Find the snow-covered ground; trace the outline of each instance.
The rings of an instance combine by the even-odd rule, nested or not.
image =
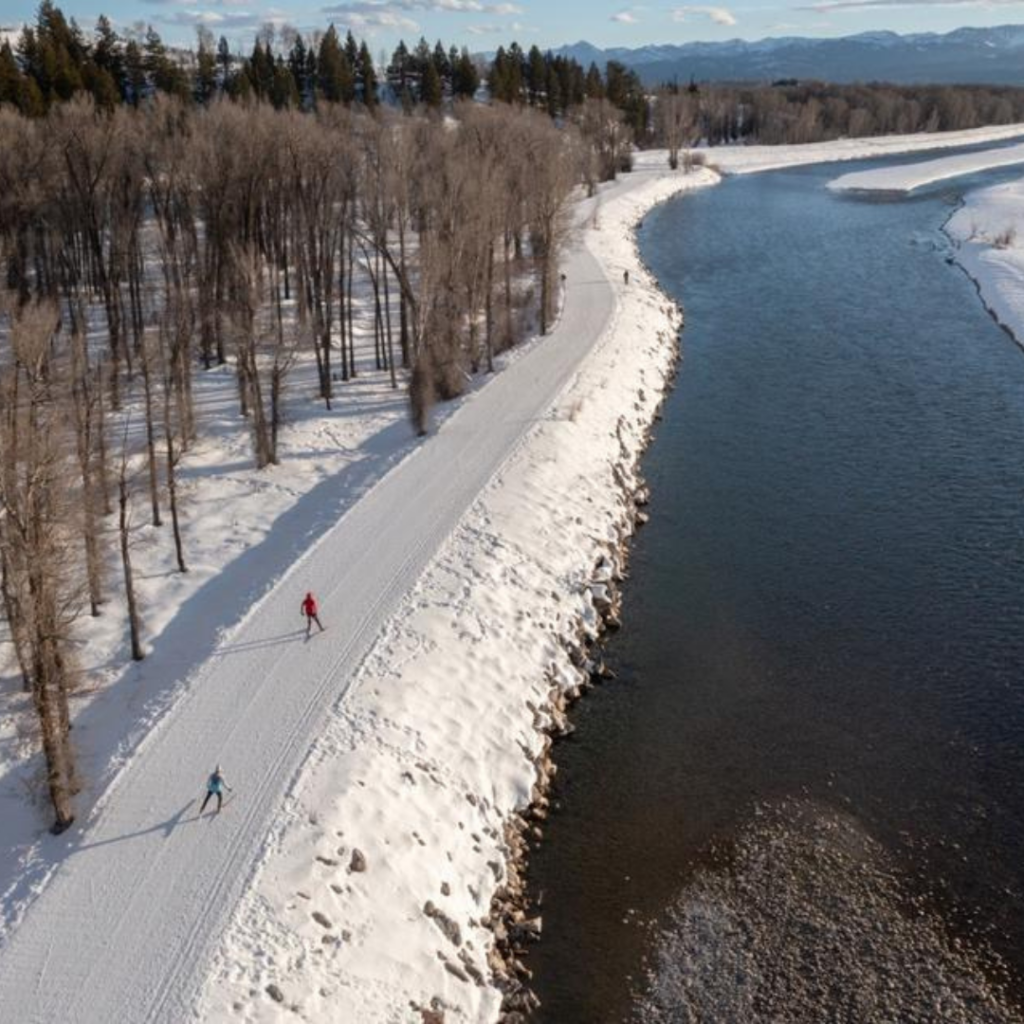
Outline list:
[[[410,1007],[437,998],[452,1008],[448,1019],[493,1020],[499,995],[489,982],[487,933],[479,926],[504,868],[503,822],[530,798],[549,688],[577,682],[558,637],[596,619],[587,583],[597,555],[616,539],[626,512],[622,491],[673,357],[673,311],[638,265],[629,227],[651,205],[678,189],[714,182],[713,173],[668,174],[664,154],[642,154],[635,173],[581,206],[582,243],[568,260],[565,314],[555,333],[520,350],[493,382],[447,410],[439,433],[422,444],[410,437],[403,400],[378,376],[345,391],[336,416],[308,407],[293,412],[280,468],[253,473],[244,439],[227,421],[229,386],[208,397],[225,405],[224,422],[191,458],[190,576],[170,579],[157,567],[147,599],[151,657],[139,667],[118,668],[124,625],[100,629],[82,655],[104,685],[76,711],[76,740],[87,770],[78,828],[61,838],[48,837],[26,794],[35,788],[24,741],[10,728],[0,743],[0,1016],[21,1021],[183,1020],[193,1008],[206,1020],[289,1020],[292,1002],[306,1020],[422,1020]],[[774,149],[714,149],[708,157],[728,173],[980,142],[981,132]],[[237,790],[220,820],[195,822],[194,796],[212,762],[220,760]],[[302,644],[297,598],[309,583],[322,594],[329,633]],[[1024,133],[1017,127],[987,131],[988,140]],[[459,925],[459,945],[442,933],[444,921]],[[19,696],[8,686],[3,711],[15,710]],[[350,870],[358,848],[366,870]],[[443,916],[424,914],[429,899]]]
[[[945,230],[955,247],[955,259],[977,284],[982,300],[998,321],[1015,337],[1019,344],[1024,345],[1024,179],[973,191],[966,195],[963,204],[946,224]]]
[[[954,132],[883,136],[788,146],[736,146],[714,147],[702,151],[709,163],[726,174],[753,173],[806,164],[858,160],[984,144],[1024,137],[1024,123],[981,128]]]
[[[902,166],[881,168],[845,174],[829,183],[830,188],[839,191],[862,191],[909,192],[935,182],[961,177],[985,170],[1024,163],[1024,143],[996,149],[978,151],[908,164]]]

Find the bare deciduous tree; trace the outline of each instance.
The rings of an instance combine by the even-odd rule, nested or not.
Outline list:
[[[48,792],[55,815],[54,831],[63,831],[74,821],[72,798],[76,789],[68,700],[70,688],[69,634],[81,601],[76,559],[68,556],[73,547],[73,498],[65,482],[72,477],[74,439],[69,435],[66,416],[54,393],[55,370],[52,364],[52,342],[60,319],[53,303],[31,304],[10,315],[9,334],[14,361],[0,372],[0,544],[2,552],[5,605],[22,669],[28,679],[45,759]]]

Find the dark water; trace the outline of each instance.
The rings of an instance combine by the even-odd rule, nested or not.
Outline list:
[[[644,468],[653,491],[652,520],[635,541],[622,630],[607,655],[621,678],[577,706],[575,738],[558,748],[557,812],[531,865],[532,886],[543,902],[545,939],[529,958],[547,1024],[629,1021],[1018,1021],[1024,995],[1024,354],[984,311],[969,280],[946,262],[939,227],[951,210],[948,188],[902,203],[833,197],[823,184],[847,168],[821,167],[739,179],[672,202],[646,218],[641,248],[665,288],[686,306],[682,369]]]

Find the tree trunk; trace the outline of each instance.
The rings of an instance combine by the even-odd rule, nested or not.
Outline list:
[[[10,586],[5,543],[0,543],[0,593],[2,597],[4,610],[23,683],[23,691],[31,692],[32,683],[29,668],[29,653],[26,648],[24,634],[24,619]]]
[[[493,240],[488,246],[488,251],[486,275],[485,316],[485,342],[487,362],[487,369],[489,373],[494,372],[494,356],[493,335],[494,331],[493,314],[494,264],[494,245]]]
[[[110,483],[111,477],[109,470],[107,435],[104,370],[102,364],[97,369],[97,411],[96,434],[97,444],[96,449],[98,457],[99,489],[104,515],[108,516],[113,514],[113,508]]]
[[[143,382],[148,480],[152,522],[153,527],[160,527],[162,523],[160,511],[156,445],[156,434],[153,410],[152,375],[147,341],[143,337],[140,354]]]
[[[384,306],[386,322],[386,338],[388,367],[390,372],[391,387],[396,390],[398,386],[396,371],[392,324],[390,294],[388,266],[385,260],[382,264],[384,298]]]
[[[355,258],[353,241],[350,236],[348,255],[348,276],[346,284],[347,292],[348,338],[348,360],[347,373],[343,375],[345,380],[353,379],[357,376],[354,353],[354,320],[353,297],[353,286]]]
[[[120,544],[130,631],[131,656],[134,661],[141,661],[144,657],[140,639],[140,628],[130,552],[129,533],[129,506],[130,496],[127,478],[126,460],[122,459],[122,463],[119,478],[119,522]]]

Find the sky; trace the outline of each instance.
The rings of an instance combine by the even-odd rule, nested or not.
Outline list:
[[[600,47],[715,41],[736,38],[751,40],[783,35],[837,36],[877,30],[900,32],[947,31],[966,25],[981,26],[1024,23],[1024,0],[716,0],[712,5],[668,3],[627,5],[597,0],[329,0],[105,0],[55,0],[67,16],[76,18],[83,28],[92,28],[99,13],[106,14],[121,32],[150,23],[167,42],[186,46],[194,41],[197,26],[206,25],[216,36],[225,35],[234,48],[248,49],[262,25],[291,26],[306,33],[335,24],[342,33],[350,27],[357,39],[366,39],[372,53],[390,52],[401,38],[412,44],[421,36],[483,53],[516,40],[525,48],[535,44],[545,49],[584,40]],[[0,29],[33,19],[38,0],[0,0]]]

